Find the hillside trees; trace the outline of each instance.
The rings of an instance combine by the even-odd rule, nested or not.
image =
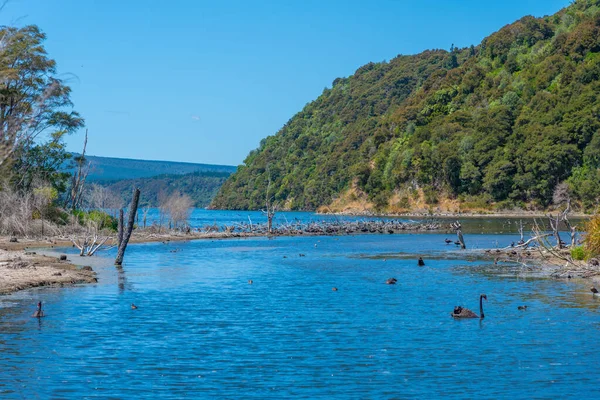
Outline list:
[[[285,201],[291,209],[314,209],[356,189],[365,192],[374,208],[382,210],[391,207],[395,192],[419,189],[433,205],[440,196],[460,199],[468,197],[479,199],[489,204],[545,208],[551,204],[554,187],[565,180],[572,188],[573,205],[590,210],[599,205],[600,129],[600,8],[597,0],[579,0],[554,15],[542,18],[524,17],[484,39],[479,46],[460,49],[427,51],[413,56],[399,56],[388,62],[366,64],[348,78],[339,78],[315,100],[288,121],[277,134],[264,139],[223,186],[213,202],[213,207],[261,209],[267,188],[266,165],[279,172],[272,182],[274,201]]]

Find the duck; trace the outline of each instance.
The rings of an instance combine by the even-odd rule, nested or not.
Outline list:
[[[133,310],[138,309],[138,308],[133,302],[131,305],[131,309]]]
[[[452,243],[452,240],[449,239],[447,238],[444,240],[446,244],[448,244]]]
[[[425,263],[422,257],[419,257],[418,262],[418,266],[425,266]]]
[[[253,280],[248,280],[248,284],[251,284],[249,285],[253,284]]]
[[[598,294],[598,289],[594,288],[596,287],[591,287],[590,290],[593,294],[593,295]]]
[[[518,306],[518,310],[527,310],[528,306],[524,305],[520,305],[522,306]]]
[[[337,287],[333,287],[332,290],[333,291],[338,291]]]
[[[386,284],[391,285],[396,284],[397,280],[396,278],[389,278],[386,282]]]

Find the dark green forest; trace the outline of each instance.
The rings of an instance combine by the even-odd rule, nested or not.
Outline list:
[[[434,205],[442,198],[457,199],[464,202],[476,200],[492,209],[513,208],[543,209],[551,207],[556,186],[563,183],[575,207],[590,210],[598,205],[600,191],[600,0],[579,0],[554,15],[541,18],[526,16],[486,38],[477,46],[426,51],[417,55],[401,55],[387,62],[367,63],[348,78],[339,78],[316,99],[289,120],[279,132],[262,140],[258,149],[252,151],[222,187],[212,204],[215,208],[238,209],[263,208],[269,185],[269,197],[291,209],[316,209],[353,187],[364,192],[376,209],[383,211],[392,206],[393,195],[401,190],[422,190],[428,204]]]

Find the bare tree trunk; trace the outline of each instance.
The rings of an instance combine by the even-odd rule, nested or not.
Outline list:
[[[523,222],[524,221],[520,220],[518,229],[520,236],[519,244],[525,243],[524,242],[524,231]]]
[[[89,173],[90,164],[85,162],[85,156],[87,144],[88,136],[88,130],[86,129],[84,144],[82,154],[76,158],[78,168],[72,179],[71,194],[69,199],[70,203],[70,207],[73,211],[77,208],[83,194],[85,182]]]
[[[122,265],[123,260],[125,251],[133,230],[140,196],[140,190],[136,187],[133,192],[133,197],[130,204],[129,211],[127,228],[123,234],[123,238],[119,246],[116,259],[115,260],[115,265],[119,266]]]
[[[456,231],[459,243],[460,243],[461,249],[466,249],[466,245],[464,240],[461,228],[462,228],[460,223],[459,221],[457,221],[451,225],[454,230]]]
[[[557,250],[558,249],[562,249],[563,248],[562,243],[559,232],[560,214],[557,214],[556,218],[555,218],[551,215],[547,215],[547,216],[549,220],[550,226],[553,232],[553,236],[555,237]]]
[[[119,211],[118,226],[118,230],[117,245],[119,248],[123,240],[124,216],[124,211],[122,207]]]

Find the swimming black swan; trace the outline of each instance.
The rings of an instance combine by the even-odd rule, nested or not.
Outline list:
[[[44,317],[44,313],[42,309],[42,302],[40,301],[37,306],[37,310],[34,312],[33,317],[38,318]]]
[[[480,294],[480,316],[468,309],[461,306],[456,306],[451,314],[452,318],[477,318],[484,319],[484,314],[483,307],[482,303],[483,299],[487,300],[487,296],[484,294]]]

